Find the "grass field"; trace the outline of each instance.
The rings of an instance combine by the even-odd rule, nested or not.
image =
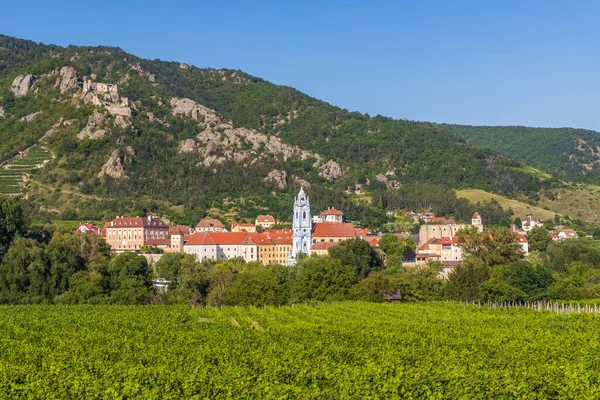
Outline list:
[[[546,194],[551,193],[553,200],[550,200],[547,196],[543,196],[539,202],[541,206],[546,207],[562,215],[567,215],[571,218],[575,218],[594,223],[600,223],[600,187],[592,185],[577,185],[570,187],[547,190]]]
[[[477,189],[469,189],[467,190],[457,190],[456,193],[457,197],[461,198],[465,198],[474,204],[478,202],[489,201],[492,199],[496,199],[504,209],[512,208],[515,217],[522,218],[529,214],[533,214],[534,215],[542,220],[553,218],[556,212],[543,209],[544,208],[529,205],[529,204],[518,201]]]
[[[600,317],[593,314],[559,314],[519,309],[491,309],[447,303],[406,304],[379,304],[344,302],[330,305],[256,308],[192,309],[176,306],[0,306],[0,398],[172,398],[279,398],[283,399],[442,398],[473,399],[524,398],[531,399],[600,397]]]

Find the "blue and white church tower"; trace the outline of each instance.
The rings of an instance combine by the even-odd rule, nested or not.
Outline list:
[[[312,232],[312,225],[310,211],[310,202],[302,187],[294,202],[293,228],[293,247],[289,262],[290,264],[294,264],[297,259],[297,254],[302,253],[308,255],[311,246]]]

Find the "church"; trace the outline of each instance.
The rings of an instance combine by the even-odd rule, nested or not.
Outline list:
[[[308,255],[311,246],[312,230],[312,225],[310,211],[310,201],[303,188],[302,187],[294,202],[294,209],[292,229],[293,230],[292,243],[292,250],[288,264],[293,265],[297,261],[298,254],[302,253]]]

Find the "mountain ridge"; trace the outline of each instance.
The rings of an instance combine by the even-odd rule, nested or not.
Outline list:
[[[464,142],[458,135],[430,124],[350,112],[313,98],[287,86],[276,85],[237,70],[200,68],[180,63],[141,59],[114,47],[47,46],[0,35],[0,106],[5,116],[0,119],[0,158],[5,159],[39,140],[43,133],[55,130],[44,142],[57,156],[39,172],[32,175],[32,181],[55,189],[53,194],[32,190],[33,184],[24,186],[24,193],[40,205],[79,216],[103,216],[101,206],[78,204],[63,194],[68,191],[99,196],[115,204],[102,204],[107,212],[128,212],[182,205],[194,218],[212,209],[236,209],[242,217],[266,209],[283,216],[296,189],[302,184],[309,183],[328,206],[347,207],[352,217],[380,224],[387,220],[387,204],[397,204],[398,186],[424,183],[457,188],[471,187],[505,194],[532,193],[551,183],[527,172],[523,165],[488,150],[481,150]],[[357,202],[353,194],[368,191],[376,200],[369,204]],[[21,96],[23,83],[29,88]],[[142,198],[146,204],[135,206]]]

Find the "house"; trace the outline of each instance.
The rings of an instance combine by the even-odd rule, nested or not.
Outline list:
[[[77,229],[74,233],[77,234],[82,234],[103,237],[105,236],[105,232],[102,228],[90,223],[81,223]]]
[[[518,242],[522,249],[524,257],[525,256],[529,254],[529,248],[527,236],[523,234],[519,233],[518,236]]]
[[[402,297],[401,293],[399,289],[397,289],[392,292],[388,293],[383,296],[385,301],[389,303],[398,303],[402,301]]]
[[[118,217],[111,221],[105,224],[106,238],[107,242],[115,252],[133,251],[139,252],[143,246],[150,246],[162,248],[168,247],[170,243],[168,236],[168,226],[159,218],[152,216],[146,217],[138,217],[132,218]]]
[[[269,229],[274,226],[276,222],[275,218],[271,215],[258,215],[255,221],[255,226],[258,227],[260,226],[263,229]]]
[[[451,237],[455,236],[458,231],[470,226],[466,224],[457,224],[454,220],[441,217],[433,217],[428,219],[428,222],[420,227],[419,238],[419,243],[424,244],[428,242],[432,238]],[[481,216],[477,212],[472,216],[471,226],[475,226],[479,232],[483,231],[483,225]]]
[[[183,247],[185,243],[189,238],[195,231],[195,230],[187,226],[175,226],[169,228],[168,231],[170,242],[169,248],[165,249],[165,252],[183,252]]]
[[[184,245],[184,253],[193,254],[201,261],[205,259],[220,260],[228,260],[233,258],[240,257],[247,262],[258,261],[258,248],[248,232],[195,232]]]
[[[312,245],[310,249],[310,255],[312,256],[317,255],[319,256],[328,254],[328,249],[339,244],[339,242],[317,242]]]
[[[231,232],[246,232],[251,233],[256,232],[256,227],[254,224],[250,223],[239,223],[235,221],[234,221],[231,227]]]
[[[206,218],[199,221],[195,228],[195,232],[225,232],[227,231],[224,225],[217,219]]]
[[[312,243],[314,244],[320,242],[338,242],[356,237],[356,232],[353,224],[349,223],[317,223],[313,225],[312,236]]]
[[[416,260],[422,262],[430,260],[438,261],[442,262],[442,264],[451,266],[462,262],[463,258],[463,251],[458,242],[458,237],[454,236],[450,237],[445,236],[440,238],[430,238],[428,241],[417,248]]]
[[[558,234],[558,236],[560,240],[574,238],[578,238],[579,236],[573,229],[565,228],[566,229],[562,229]]]
[[[344,216],[343,212],[334,208],[329,208],[313,218],[313,223],[342,223],[344,219]]]
[[[552,241],[556,242],[560,240],[560,239],[559,235],[555,232],[551,232],[553,231],[549,232],[549,234],[551,238]]]
[[[538,218],[530,214],[523,219],[522,224],[522,230],[525,232],[529,232],[534,228],[539,226],[543,226],[543,225],[542,221]]]

